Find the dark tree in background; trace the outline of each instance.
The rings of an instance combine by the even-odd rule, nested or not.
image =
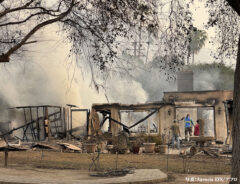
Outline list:
[[[234,183],[240,183],[240,79],[240,37],[239,33],[235,36],[237,37],[238,35],[239,42],[238,40],[238,45],[237,58],[235,71],[234,82],[234,87],[233,106],[233,128],[232,132],[233,140],[233,149],[232,168],[232,172],[231,176],[235,178],[237,178],[237,182],[231,182]],[[227,1],[229,4],[240,17],[240,1],[238,0],[227,0]]]
[[[232,171],[231,175],[233,178],[237,178],[237,181],[233,181],[230,183],[240,183],[240,79],[240,38],[239,34],[240,30],[240,0],[207,0],[206,5],[209,9],[209,13],[210,17],[209,19],[208,26],[214,26],[218,28],[216,34],[216,42],[212,44],[218,45],[217,44],[218,41],[219,45],[216,55],[215,53],[215,59],[221,62],[225,62],[224,61],[229,58],[236,58],[236,65],[234,77],[233,111],[233,127],[232,131],[233,143]]]

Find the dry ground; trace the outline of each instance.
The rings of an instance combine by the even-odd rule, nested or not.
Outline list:
[[[70,153],[47,151],[32,151],[30,150],[26,152],[9,152],[8,167],[19,168],[17,167],[38,168],[67,169],[89,170],[88,169],[91,162],[92,155],[84,153]],[[136,168],[141,169],[139,168],[159,169],[164,172],[182,174],[184,173],[183,164],[183,159],[177,155],[169,155],[167,160],[167,155],[153,154],[142,154],[138,155],[132,154],[126,154],[122,155],[118,155],[118,168],[125,168],[129,167]],[[208,156],[197,156],[188,160],[186,168],[186,174],[222,174],[229,175],[231,167],[230,162],[230,158],[224,157],[216,158],[212,158]],[[112,154],[100,154],[100,167],[105,170],[112,169],[116,168],[116,155]],[[4,162],[4,153],[0,152],[0,164]]]

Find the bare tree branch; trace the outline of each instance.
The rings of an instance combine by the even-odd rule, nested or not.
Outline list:
[[[0,13],[0,18],[4,16],[9,13],[21,10],[25,8],[26,8],[32,4],[35,0],[31,0],[24,5],[16,8],[10,9],[4,9],[6,10]]]
[[[48,13],[44,12],[39,12],[35,14],[32,14],[25,19],[21,21],[13,22],[9,22],[2,24],[0,24],[0,27],[9,26],[7,25],[12,25],[21,24],[26,22],[31,19],[31,18],[39,15],[47,14],[50,15]]]
[[[3,53],[0,57],[0,63],[3,62],[9,62],[10,56],[14,53],[21,47],[23,46],[30,37],[40,29],[43,27],[56,22],[61,20],[68,15],[71,11],[75,4],[75,0],[72,0],[71,4],[68,10],[62,13],[57,17],[53,19],[48,20],[41,23],[36,26],[26,35],[25,36],[19,43],[15,45],[11,48],[4,54]]]

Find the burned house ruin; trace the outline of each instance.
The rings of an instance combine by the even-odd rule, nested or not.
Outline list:
[[[64,106],[66,107],[48,105],[30,106],[22,106],[10,108],[9,107],[8,114],[10,121],[7,128],[5,127],[1,127],[2,132],[1,136],[3,137],[9,135],[22,141],[42,141],[49,137],[62,138],[68,136],[77,137],[81,136],[86,135],[88,122],[89,118],[89,109],[80,109],[73,105],[69,105]]]
[[[179,122],[181,135],[184,136],[184,123],[183,118],[189,113],[194,123],[198,119],[203,119],[205,122],[204,134],[213,138],[218,141],[230,143],[231,127],[231,113],[227,107],[229,102],[233,97],[232,91],[221,90],[193,91],[193,73],[190,71],[186,71],[179,74],[177,79],[178,85],[178,91],[168,92],[164,92],[162,101],[156,102],[137,104],[121,104],[119,103],[93,104],[91,110],[85,109],[81,109],[73,105],[66,105],[66,107],[45,105],[39,106],[27,106],[10,108],[9,113],[11,121],[9,130],[1,133],[4,135],[10,135],[24,141],[39,141],[44,140],[48,137],[67,137],[67,136],[79,138],[85,136],[100,135],[104,132],[109,132],[115,137],[120,131],[124,131],[133,135],[140,133],[156,136],[170,133],[169,128],[175,119]]]
[[[194,122],[198,119],[203,119],[205,122],[204,135],[212,137],[217,141],[226,142],[229,137],[231,130],[231,121],[229,121],[229,114],[225,106],[227,105],[223,102],[233,99],[233,91],[220,90],[194,91],[193,75],[192,71],[185,70],[185,71],[178,74],[177,79],[177,83],[178,91],[172,92],[164,92],[163,98],[161,102],[157,102],[141,104],[133,104],[131,105],[115,103],[111,104],[93,104],[91,113],[91,117],[88,132],[89,135],[100,133],[103,131],[110,131],[113,135],[117,135],[119,131],[126,130],[132,133],[144,133],[154,135],[162,135],[170,132],[169,127],[171,127],[173,120],[177,120],[180,125],[180,130],[182,137],[184,134],[184,121],[180,121],[189,113]]]
[[[228,132],[228,125],[227,125],[225,109],[223,101],[225,101],[232,98],[232,91],[196,91],[192,92],[165,92],[164,97],[162,102],[149,103],[143,104],[134,104],[130,105],[113,103],[115,104],[93,104],[91,116],[95,118],[91,119],[88,131],[89,135],[102,132],[103,131],[110,131],[113,135],[117,135],[119,131],[127,129],[132,133],[145,133],[155,135],[163,134],[172,124],[174,119],[178,120],[180,124],[181,135],[184,135],[184,122],[179,120],[183,117],[188,113],[190,114],[194,122],[200,118],[204,120],[206,125],[205,128],[205,135],[211,136],[218,140],[223,142],[226,140]],[[103,128],[106,122],[107,128]]]

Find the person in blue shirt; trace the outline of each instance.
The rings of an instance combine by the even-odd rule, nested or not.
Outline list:
[[[185,139],[186,141],[189,133],[189,136],[192,136],[192,128],[194,125],[192,119],[191,119],[189,114],[188,113],[184,119],[185,127]]]

